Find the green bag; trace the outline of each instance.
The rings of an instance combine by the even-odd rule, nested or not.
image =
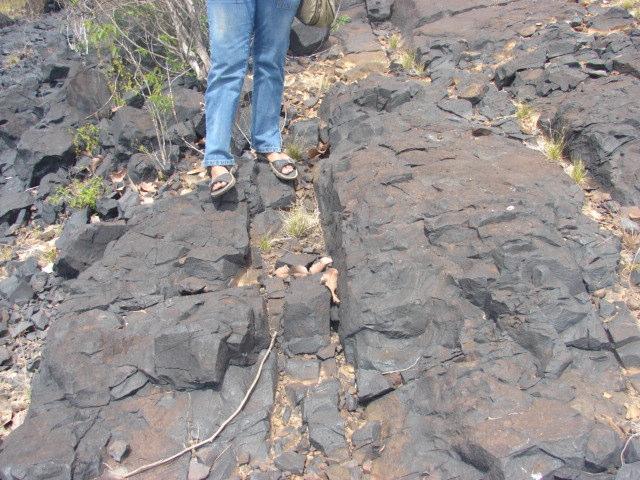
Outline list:
[[[301,22],[309,26],[324,27],[330,27],[333,23],[336,17],[336,0],[301,0],[296,16]]]

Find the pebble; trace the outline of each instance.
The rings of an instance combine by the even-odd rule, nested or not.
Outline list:
[[[127,443],[121,440],[115,440],[110,443],[108,449],[108,453],[116,462],[120,463],[126,456],[129,452],[130,447]]]

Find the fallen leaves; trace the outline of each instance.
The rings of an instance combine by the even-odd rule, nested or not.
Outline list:
[[[311,275],[318,274],[324,272],[320,280],[321,284],[327,287],[331,293],[332,301],[337,304],[341,303],[336,292],[337,288],[338,274],[338,269],[328,267],[333,263],[332,258],[325,256],[316,261],[308,268],[303,265],[290,266],[286,265],[278,268],[274,271],[274,275],[278,278],[286,280],[291,276],[295,278],[302,278]]]
[[[326,271],[321,278],[321,283],[327,287],[331,293],[333,303],[339,304],[340,300],[336,294],[337,286],[338,274],[338,270],[334,268],[327,268]]]

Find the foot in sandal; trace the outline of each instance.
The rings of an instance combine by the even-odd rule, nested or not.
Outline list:
[[[211,166],[208,170],[210,178],[210,183],[209,187],[211,196],[215,198],[221,196],[235,186],[236,181],[234,175],[235,167],[229,166]]]
[[[270,152],[268,153],[257,153],[258,157],[269,162],[272,170],[276,176],[284,180],[293,180],[297,178],[298,172],[295,165],[295,161],[289,157],[285,152]]]

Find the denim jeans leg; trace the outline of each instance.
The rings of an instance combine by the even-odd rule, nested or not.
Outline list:
[[[282,142],[279,121],[284,86],[285,66],[286,55],[289,45],[291,25],[299,4],[301,0],[257,0],[256,4],[253,53],[254,57],[254,70],[252,104],[252,147],[258,152],[265,152],[282,151]]]
[[[212,64],[208,76],[207,88],[205,94],[206,140],[204,166],[223,165],[233,165],[235,161],[230,151],[232,128],[247,67],[251,37],[253,29],[256,0],[207,0],[210,40],[210,49]]]

